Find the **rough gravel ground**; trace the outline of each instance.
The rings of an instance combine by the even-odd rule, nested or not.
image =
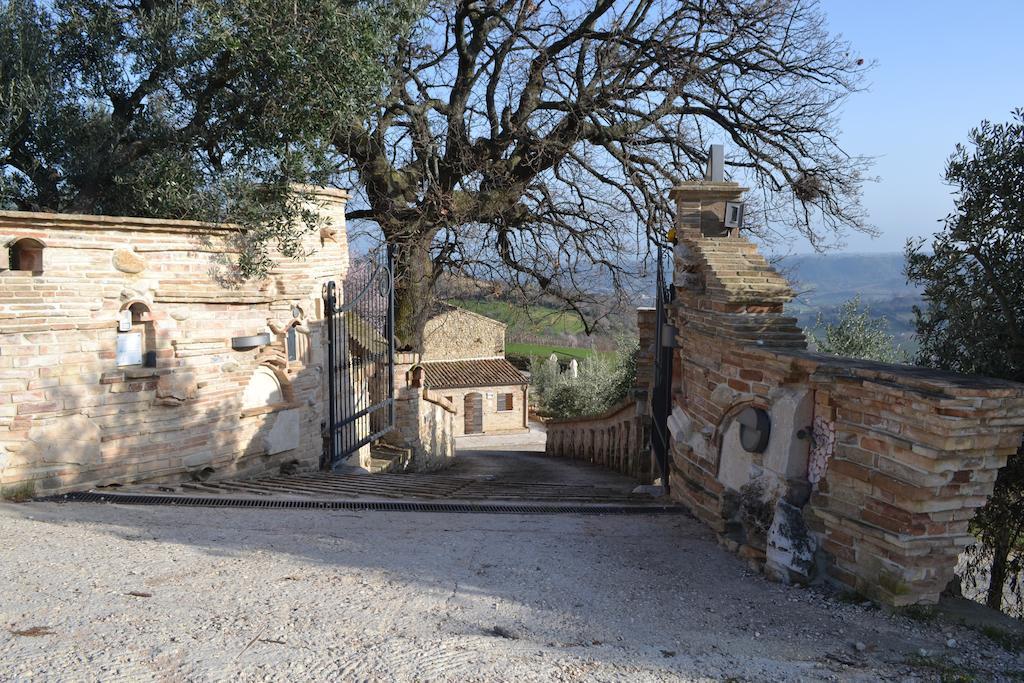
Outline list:
[[[711,534],[687,516],[539,516],[153,508],[72,504],[0,504],[0,680],[448,681],[877,680],[938,680],[944,673],[966,671],[985,681],[1024,667],[1020,660],[967,629],[927,625],[827,597],[820,592],[776,585],[748,572],[740,560],[718,548]],[[944,646],[950,635],[959,642],[955,650]]]

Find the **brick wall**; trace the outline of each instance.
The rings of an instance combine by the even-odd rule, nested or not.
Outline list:
[[[233,475],[274,469],[289,461],[316,466],[322,450],[324,330],[321,290],[325,281],[342,278],[348,266],[343,192],[323,190],[315,206],[329,220],[325,229],[302,239],[311,256],[299,262],[279,258],[269,277],[260,282],[235,283],[223,262],[237,251],[237,229],[194,222],[0,211],[0,247],[25,237],[44,244],[42,273],[0,270],[0,484],[6,491],[26,486],[42,493],[103,484]],[[155,363],[118,367],[117,354],[119,315],[132,304],[140,314],[132,332],[141,330]],[[243,396],[261,366],[281,385],[272,405],[245,405]],[[232,338],[270,332],[271,343],[238,351],[232,348]],[[285,342],[288,327],[297,324],[298,359],[289,361]]]
[[[785,581],[813,581],[826,578],[892,604],[933,603],[952,576],[958,552],[971,541],[966,525],[991,492],[997,470],[1019,446],[1024,428],[1024,386],[1001,381],[951,375],[913,367],[870,363],[810,353],[795,320],[783,311],[791,295],[788,285],[744,238],[732,237],[721,225],[725,201],[740,201],[743,189],[734,184],[695,182],[676,188],[677,214],[674,280],[678,294],[669,317],[678,332],[673,389],[671,493],[720,534],[721,543],[771,575]],[[763,417],[769,420],[765,447],[754,444]]]
[[[395,429],[384,436],[384,441],[396,447],[408,449],[412,456],[403,464],[403,471],[431,471],[449,467],[455,455],[456,406],[444,396],[423,386],[422,370],[419,366],[421,355],[413,352],[400,352],[395,355]]]
[[[548,456],[581,460],[606,467],[630,476],[643,483],[650,483],[657,474],[649,444],[650,419],[646,395],[641,392],[601,415],[576,418],[553,419],[546,421],[547,437],[545,451]]]

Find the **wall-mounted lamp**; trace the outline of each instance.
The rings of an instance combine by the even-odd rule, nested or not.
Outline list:
[[[232,349],[237,350],[246,350],[270,344],[271,338],[269,332],[257,335],[234,337],[231,340]]]

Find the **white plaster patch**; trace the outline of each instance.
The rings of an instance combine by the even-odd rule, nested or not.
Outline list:
[[[771,405],[771,437],[763,459],[765,469],[780,475],[784,479],[806,477],[810,439],[798,439],[797,432],[802,429],[807,429],[811,424],[813,412],[813,394],[806,388],[787,388],[776,392]]]
[[[751,481],[752,455],[742,448],[739,435],[740,427],[738,421],[733,421],[723,436],[718,474],[718,480],[730,489],[738,490]]]
[[[272,427],[264,438],[264,444],[267,455],[271,455],[298,448],[300,436],[300,412],[297,408],[277,413]]]

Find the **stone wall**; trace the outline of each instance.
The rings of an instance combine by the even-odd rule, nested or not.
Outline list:
[[[606,467],[634,478],[642,483],[650,483],[656,475],[652,454],[649,445],[650,419],[646,394],[638,392],[636,396],[632,397],[601,415],[576,418],[552,419],[546,422],[547,436],[545,451],[548,456],[581,460]]]
[[[527,415],[525,408],[528,404],[528,387],[524,385],[512,386],[478,387],[455,389],[437,389],[435,393],[443,396],[455,409],[454,436],[462,436],[466,434],[466,401],[472,399],[472,395],[479,394],[481,398],[483,418],[483,432],[487,434],[501,434],[520,433],[528,430]],[[499,394],[512,394],[512,410],[498,410],[498,398]]]
[[[669,317],[678,332],[673,388],[671,493],[720,534],[721,542],[776,578],[787,581],[830,580],[894,605],[935,602],[953,573],[958,551],[971,541],[968,522],[990,493],[998,469],[1019,446],[1024,428],[1024,385],[951,375],[913,367],[870,363],[810,353],[795,320],[782,309],[792,295],[787,284],[745,239],[732,236],[721,226],[725,201],[740,201],[743,189],[732,183],[694,182],[676,188],[677,214],[674,282],[678,292]]]
[[[404,471],[433,471],[450,466],[455,455],[456,408],[451,401],[423,386],[420,354],[411,352],[396,353],[395,366],[395,384],[396,422],[395,429],[383,437],[384,441],[396,447],[410,450],[411,456],[403,465]]]
[[[315,209],[327,214],[327,227],[302,239],[311,256],[301,261],[278,259],[269,277],[260,282],[236,283],[224,264],[237,250],[238,229],[192,222],[77,215],[0,212],[0,246],[6,248],[22,238],[43,244],[41,272],[0,269],[0,485],[6,490],[61,491],[105,484],[231,476],[269,470],[291,462],[316,467],[322,453],[325,348],[321,291],[325,281],[342,278],[348,267],[343,192],[321,190]],[[271,341],[240,349],[232,347],[232,338],[268,333]],[[295,327],[293,359],[289,360],[287,340],[290,327]],[[128,358],[123,352],[137,345],[142,359]],[[140,360],[129,365],[118,365],[118,343],[123,344],[121,360]]]
[[[504,357],[506,324],[458,307],[444,306],[440,312],[429,319],[425,325],[422,357],[422,361],[447,361],[465,359]]]
[[[636,384],[633,395],[623,402],[600,415],[548,420],[546,424],[547,435],[546,452],[548,456],[578,459],[604,466],[632,477],[644,483],[650,483],[658,474],[650,444],[650,392],[653,387],[654,362],[656,354],[656,310],[651,308],[639,308],[637,312],[639,341]]]

